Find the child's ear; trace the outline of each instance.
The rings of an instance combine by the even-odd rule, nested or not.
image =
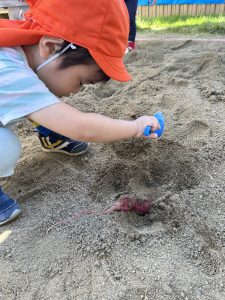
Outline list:
[[[44,36],[40,39],[39,44],[39,52],[40,56],[44,59],[46,59],[50,56],[54,54],[55,54],[56,51],[60,49],[62,44],[64,41],[63,39],[51,37],[45,36]]]

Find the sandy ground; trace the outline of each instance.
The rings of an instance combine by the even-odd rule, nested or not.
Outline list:
[[[134,78],[132,82],[125,84],[110,82],[105,85],[85,86],[79,93],[64,100],[84,111],[92,111],[118,118],[131,119],[143,114],[152,114],[159,110],[164,112],[166,119],[166,132],[162,139],[155,141],[133,140],[104,144],[93,144],[88,154],[79,158],[45,154],[40,148],[39,143],[29,124],[25,122],[18,125],[16,129],[23,145],[23,154],[13,177],[1,182],[8,193],[17,198],[23,209],[21,217],[8,225],[0,228],[0,300],[44,299],[65,300],[75,299],[82,300],[217,300],[225,300],[225,202],[224,198],[225,154],[225,43],[188,40],[154,40],[150,42],[140,42],[136,52],[130,54],[126,59],[128,67]],[[100,211],[112,205],[122,193],[134,194],[140,198],[151,197],[154,203],[152,213],[143,217],[130,213],[117,213],[107,216],[88,215],[80,218],[73,217],[67,224],[55,224],[69,218],[84,210]]]

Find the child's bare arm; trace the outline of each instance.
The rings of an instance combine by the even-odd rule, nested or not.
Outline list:
[[[73,139],[77,140],[95,142],[107,142],[134,137],[138,137],[143,135],[144,128],[147,126],[152,126],[153,130],[158,129],[159,125],[156,119],[153,117],[144,116],[134,121],[119,120],[110,118],[94,113],[84,113],[64,103],[59,103],[47,107],[29,115],[28,118],[58,133]],[[149,136],[154,139],[154,133]]]

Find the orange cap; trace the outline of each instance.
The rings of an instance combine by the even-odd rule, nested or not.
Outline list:
[[[37,43],[43,35],[58,37],[88,49],[91,55],[99,66],[110,78],[120,81],[129,81],[131,77],[124,66],[123,59],[128,40],[129,18],[124,0],[87,0],[83,1],[79,0],[69,0],[65,1],[57,0],[27,0],[30,8],[25,15],[25,20],[20,21],[0,20],[0,46],[8,46],[25,45]]]

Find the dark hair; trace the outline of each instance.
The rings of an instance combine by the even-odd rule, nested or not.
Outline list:
[[[66,68],[73,65],[78,65],[83,64],[88,65],[93,64],[96,62],[94,60],[87,49],[77,45],[75,45],[76,47],[76,49],[69,48],[69,49],[65,51],[62,55],[63,58],[60,68]],[[68,45],[70,44],[70,42],[64,41],[61,47],[62,48],[58,50],[57,53],[59,52]]]
[[[76,46],[76,49],[74,49],[70,48],[63,53],[62,56],[63,59],[61,64],[58,68],[63,69],[71,66],[84,64],[85,65],[89,65],[94,64],[96,63],[92,57],[87,49],[78,45],[74,45]],[[70,44],[70,42],[64,41],[62,44],[61,49],[58,50],[57,53],[63,50],[66,46]],[[106,82],[111,79],[109,78],[111,77],[107,76],[101,69],[102,74],[103,72],[104,77],[103,81]]]

